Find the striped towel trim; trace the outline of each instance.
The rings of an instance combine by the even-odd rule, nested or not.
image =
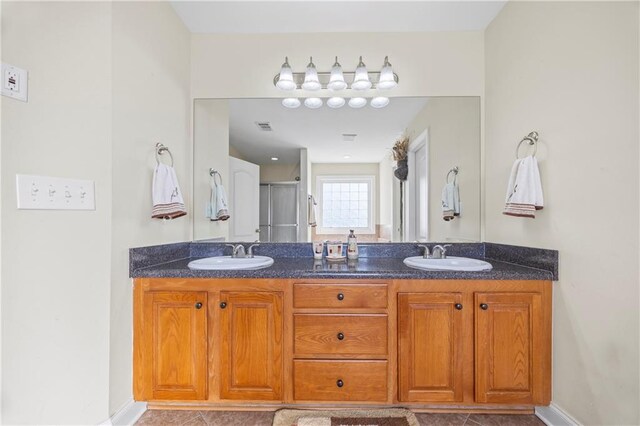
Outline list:
[[[152,218],[165,219],[174,219],[183,216],[187,214],[185,207],[183,203],[169,203],[167,204],[159,204],[153,206],[152,214]]]

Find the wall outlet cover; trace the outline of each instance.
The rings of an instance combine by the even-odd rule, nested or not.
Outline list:
[[[1,64],[1,72],[0,77],[2,78],[1,91],[2,95],[22,101],[27,102],[28,82],[28,74],[26,70],[4,63]]]

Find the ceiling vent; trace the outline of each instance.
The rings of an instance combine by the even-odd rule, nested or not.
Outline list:
[[[355,139],[357,135],[358,134],[342,134],[343,140],[343,141],[348,142],[353,142]]]
[[[273,131],[269,122],[255,122],[259,129],[263,131]]]

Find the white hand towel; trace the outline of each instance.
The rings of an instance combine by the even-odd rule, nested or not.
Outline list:
[[[217,212],[216,194],[214,176],[210,180],[210,194],[209,199],[205,207],[205,216],[210,219],[215,221],[216,219],[215,213]]]
[[[308,226],[312,227],[316,227],[317,225],[317,204],[313,196],[311,194],[308,198]]]
[[[543,208],[543,194],[537,160],[533,156],[529,156],[522,159],[518,159],[514,162],[508,184],[505,208],[503,214],[513,216],[535,218],[535,211]]]
[[[224,221],[230,218],[227,199],[226,192],[222,184],[215,183],[216,196],[215,215],[215,219],[211,220],[217,220]]]
[[[175,171],[172,167],[162,163],[156,166],[153,174],[152,193],[153,208],[152,211],[152,218],[165,219],[173,219],[183,216],[187,214]]]
[[[448,183],[443,187],[442,194],[442,208],[443,220],[450,221],[454,219],[455,217],[460,215],[460,210],[459,189],[456,183],[452,182],[453,183]]]

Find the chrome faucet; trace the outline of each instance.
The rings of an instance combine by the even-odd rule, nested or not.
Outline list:
[[[243,245],[241,244],[233,245],[235,244],[226,244],[227,246],[232,247],[232,253],[231,257],[234,258],[243,258],[247,257],[245,253],[245,249]]]
[[[446,259],[446,252],[448,247],[451,247],[451,244],[446,244],[444,245],[435,245],[432,250],[432,255],[431,257],[435,259]]]
[[[258,243],[254,244],[253,244],[248,247],[246,257],[251,258],[253,258],[254,257],[253,248],[258,246],[261,244],[256,244]]]
[[[429,247],[426,245],[417,245],[418,248],[424,248],[423,258],[426,259],[428,259],[432,257]]]

